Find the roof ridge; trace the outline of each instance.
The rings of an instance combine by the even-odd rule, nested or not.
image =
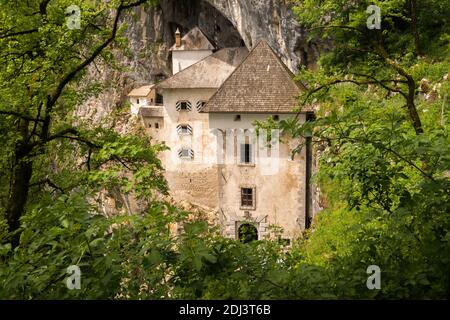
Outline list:
[[[260,39],[256,45],[251,49],[247,55],[236,67],[231,74],[227,77],[219,88],[210,98],[204,107],[200,112],[200,113],[204,113],[204,110],[208,108],[209,101],[211,101],[218,93],[222,91],[224,87],[227,82],[237,71],[242,65],[251,55],[254,51],[264,40],[262,39]]]
[[[281,58],[273,49],[267,42],[265,42],[270,48],[271,53],[274,55],[278,63],[291,75],[291,79],[299,88],[304,89],[305,89],[304,85],[301,83],[299,83],[293,79],[296,77],[296,74],[289,68],[287,66],[282,60]]]
[[[295,75],[282,60],[275,50],[271,47],[265,39],[261,39],[257,43],[243,60],[227,78],[209,100],[202,111],[206,113],[210,112],[269,113],[273,112],[282,113],[292,113],[298,104],[298,97],[300,92],[304,87],[294,79]],[[273,66],[274,70],[269,72],[269,66]],[[251,88],[252,85],[258,87]]]

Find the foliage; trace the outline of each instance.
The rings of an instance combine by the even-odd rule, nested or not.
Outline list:
[[[89,98],[100,93],[105,84],[87,80],[86,74],[90,65],[97,63],[114,64],[111,47],[120,48],[125,46],[125,39],[120,37],[124,27],[120,22],[124,14],[134,7],[145,4],[154,5],[155,1],[139,0],[134,1],[122,0],[97,3],[97,1],[16,1],[2,0],[0,4],[0,83],[0,111],[1,171],[0,181],[2,186],[0,199],[14,246],[18,244],[20,230],[20,219],[33,204],[39,203],[41,197],[49,188],[55,192],[66,194],[89,183],[105,189],[117,184],[125,188],[127,177],[120,174],[118,163],[122,172],[126,171],[133,176],[134,182],[151,181],[148,185],[129,183],[124,190],[129,192],[136,185],[144,186],[135,190],[138,195],[150,196],[150,189],[165,193],[167,189],[161,175],[162,169],[156,155],[163,147],[150,145],[148,139],[133,137],[124,138],[100,125],[96,126],[88,125],[75,116],[78,107]],[[70,5],[78,5],[81,11],[81,28],[69,28],[66,10]]]
[[[297,9],[300,19],[313,30],[320,30],[324,38],[332,37],[332,49],[321,57],[315,70],[303,70],[298,78],[305,82],[307,89],[301,98],[301,107],[306,104],[321,105],[315,120],[300,125],[295,118],[281,123],[284,130],[300,138],[310,137],[320,156],[320,165],[316,179],[322,188],[328,207],[319,217],[315,229],[302,244],[304,262],[324,266],[332,279],[335,295],[339,297],[368,298],[448,298],[450,290],[448,274],[450,254],[448,238],[450,227],[449,135],[448,108],[450,57],[448,42],[449,27],[444,11],[435,11],[448,6],[448,2],[424,1],[374,1],[382,10],[382,27],[380,31],[367,29],[366,24],[368,2],[300,1]],[[382,273],[382,290],[369,291],[363,284],[367,278],[364,269],[373,264],[380,266]]]
[[[450,56],[449,49],[448,1],[375,1],[382,9],[382,31],[366,29],[367,2],[298,0],[296,12],[313,37],[321,36],[331,44],[328,52],[322,55],[315,69],[301,71],[298,77],[307,89],[300,98],[300,108],[311,103],[319,108],[315,119],[302,124],[296,119],[258,124],[264,129],[278,128],[303,141],[309,137],[321,160],[314,180],[320,185],[326,209],[318,215],[312,228],[288,250],[278,241],[254,241],[247,243],[224,238],[205,222],[161,200],[158,196],[169,193],[158,156],[165,146],[152,144],[146,137],[119,134],[102,126],[89,126],[73,115],[76,107],[103,87],[84,85],[86,55],[113,63],[112,55],[106,48],[112,43],[123,45],[118,26],[115,35],[110,14],[138,2],[110,1],[98,7],[89,1],[81,1],[84,30],[75,31],[64,28],[64,10],[67,0],[14,2],[3,0],[0,5],[0,44],[2,59],[0,70],[0,142],[0,182],[0,299],[304,299],[377,298],[381,299],[446,298],[450,297],[450,144],[448,114]],[[142,212],[106,217],[94,197],[102,190],[117,190],[125,194],[135,194],[143,201]],[[12,189],[31,170],[26,190],[23,208],[11,206]],[[69,265],[79,265],[81,273],[81,290],[68,290],[65,281]],[[381,267],[381,290],[368,290],[366,269],[373,264]],[[20,213],[19,226],[11,228],[11,213],[15,210]]]

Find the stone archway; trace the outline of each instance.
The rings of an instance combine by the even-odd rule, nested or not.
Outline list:
[[[238,228],[237,232],[238,238],[241,242],[245,243],[249,243],[253,241],[255,241],[259,239],[258,231],[257,227],[254,224],[245,222],[247,223],[242,223]]]

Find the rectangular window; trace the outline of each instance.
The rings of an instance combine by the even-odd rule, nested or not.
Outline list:
[[[252,146],[253,145],[245,143],[247,144],[241,144],[240,151],[240,163],[243,164],[249,164],[253,163],[252,158]]]
[[[159,123],[155,123],[155,128],[158,129],[159,129]]]
[[[163,96],[159,94],[156,94],[156,104],[163,104]]]
[[[241,188],[241,207],[253,207],[254,205],[254,200],[253,202],[254,196],[254,190],[251,188]]]

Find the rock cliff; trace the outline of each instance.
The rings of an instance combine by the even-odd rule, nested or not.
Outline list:
[[[168,50],[174,42],[174,32],[179,27],[183,34],[197,25],[219,48],[244,45],[251,48],[263,37],[279,54],[288,67],[295,73],[300,65],[312,65],[318,56],[318,46],[307,41],[305,32],[296,20],[290,6],[291,1],[287,0],[160,0],[160,4],[153,8],[138,8],[125,19],[128,26],[125,36],[128,40],[128,53],[124,56],[121,52],[117,58],[125,70],[116,71],[106,65],[100,64],[90,69],[90,79],[105,80],[107,89],[103,94],[98,97],[90,99],[78,112],[82,117],[98,121],[125,103],[127,94],[132,88],[142,84],[154,82],[169,76],[171,68]]]

